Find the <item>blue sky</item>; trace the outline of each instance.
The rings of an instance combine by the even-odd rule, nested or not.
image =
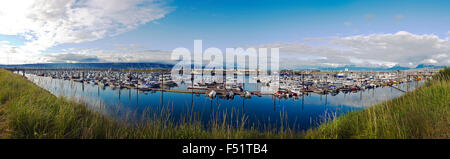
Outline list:
[[[446,0],[379,0],[375,1],[363,0],[315,1],[311,0],[300,1],[280,0],[229,0],[225,1],[211,0],[173,0],[156,3],[157,7],[164,11],[163,16],[148,20],[143,20],[141,24],[117,35],[113,33],[100,36],[88,40],[84,39],[76,41],[66,40],[58,41],[40,50],[40,54],[57,54],[74,48],[78,50],[88,49],[103,50],[113,50],[119,45],[138,45],[150,50],[170,51],[178,47],[193,48],[193,40],[199,39],[203,41],[203,47],[216,47],[220,48],[246,46],[255,46],[277,42],[283,42],[287,43],[298,42],[312,47],[324,44],[329,48],[342,47],[329,44],[332,38],[340,38],[358,36],[394,34],[400,31],[405,31],[413,35],[434,35],[442,41],[449,37],[450,25],[450,12],[448,8],[450,1]],[[0,31],[0,41],[8,41],[8,45],[19,47],[32,40],[25,40],[22,33],[11,33],[14,35],[5,35]],[[439,50],[436,55],[444,54],[448,57],[448,50]],[[136,2],[138,6],[155,5],[152,1],[147,5]],[[322,39],[316,42],[304,39]],[[108,32],[112,28],[107,28]],[[449,43],[444,43],[445,47]]]
[[[153,49],[162,50],[171,50],[177,47],[193,47],[193,39],[202,39],[205,46],[209,46],[222,48],[245,45],[254,45],[277,41],[300,41],[304,38],[311,37],[345,36],[350,35],[382,33],[393,33],[403,30],[416,34],[434,34],[440,37],[446,37],[450,24],[450,12],[448,8],[450,1],[416,1],[412,0],[404,1],[356,1],[352,0],[326,1],[291,1],[285,0],[277,1],[273,0],[251,1],[236,0],[226,1],[201,0],[197,1],[175,0],[167,5],[175,7],[174,11],[168,14],[164,19],[156,20],[157,24],[151,22],[127,33],[115,37],[97,41],[90,44],[72,45],[74,47],[82,47],[103,46],[108,47],[114,43],[129,43],[145,45]],[[68,44],[58,48],[72,47]]]

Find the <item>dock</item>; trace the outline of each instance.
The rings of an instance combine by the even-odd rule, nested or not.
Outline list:
[[[405,93],[406,91],[403,90],[394,86],[391,85],[389,86],[395,89]]]

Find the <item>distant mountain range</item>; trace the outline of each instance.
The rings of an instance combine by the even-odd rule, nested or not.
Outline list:
[[[438,69],[446,67],[444,66],[438,66],[426,64],[420,64],[415,68],[418,69],[427,68]]]
[[[173,64],[155,63],[43,63],[41,64],[33,64],[11,65],[0,65],[0,68],[16,68],[37,69],[170,69],[174,66]],[[398,70],[421,69],[427,68],[432,69],[438,69],[446,67],[444,66],[438,66],[427,64],[420,64],[414,68],[407,67],[403,67],[399,65],[396,65],[392,67],[361,67],[353,65],[349,65],[340,67],[309,67],[305,66],[304,68],[297,68],[294,70],[320,70],[339,71],[343,71],[346,69],[353,71],[393,71]]]

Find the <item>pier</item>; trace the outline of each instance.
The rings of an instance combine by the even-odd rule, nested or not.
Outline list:
[[[390,87],[394,88],[395,89],[405,93],[407,91],[405,91],[401,89],[391,85]]]

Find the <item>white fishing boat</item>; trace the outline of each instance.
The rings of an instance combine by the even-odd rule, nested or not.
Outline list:
[[[248,91],[244,91],[243,97],[246,98],[251,98],[251,93]]]
[[[208,88],[205,84],[195,83],[194,84],[187,87],[189,89],[208,89]]]
[[[301,91],[301,88],[293,88],[289,90],[291,91],[293,96],[300,96],[304,93]]]
[[[210,92],[206,94],[207,96],[211,98],[215,98],[217,93],[215,92],[217,91],[211,90]]]

